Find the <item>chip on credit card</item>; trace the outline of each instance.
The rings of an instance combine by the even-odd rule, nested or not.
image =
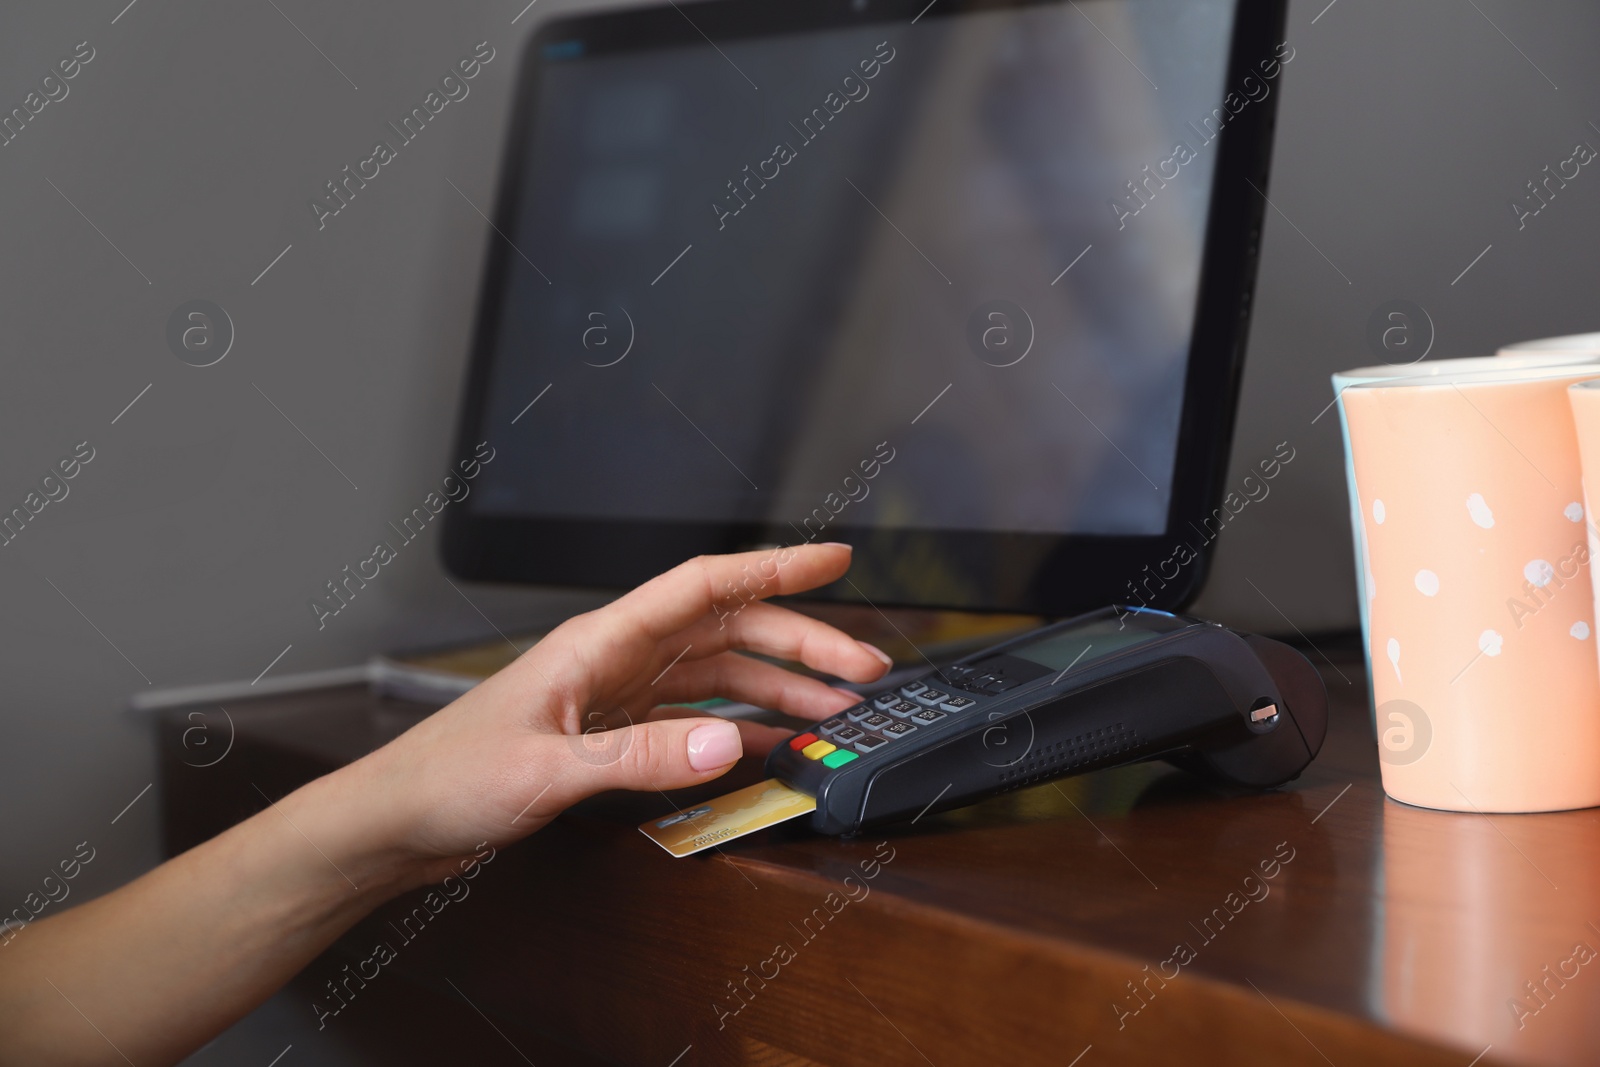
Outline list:
[[[639,827],[642,832],[675,857],[681,858],[813,811],[817,808],[815,798],[775,779],[769,779],[718,798],[697,804],[672,815],[649,821]]]

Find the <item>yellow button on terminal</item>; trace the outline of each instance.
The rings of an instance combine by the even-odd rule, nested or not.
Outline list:
[[[818,740],[802,749],[802,754],[812,760],[819,760],[835,751],[837,747],[828,741]]]

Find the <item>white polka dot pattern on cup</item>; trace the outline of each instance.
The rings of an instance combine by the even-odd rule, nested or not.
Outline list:
[[[1590,627],[1587,622],[1580,620],[1572,625],[1569,632],[1572,637],[1579,640],[1586,640],[1590,635]]]
[[[1543,588],[1548,585],[1555,577],[1555,569],[1550,562],[1540,559],[1535,559],[1526,564],[1523,571],[1524,576],[1527,581],[1536,587]]]
[[[1474,523],[1485,529],[1492,528],[1495,522],[1493,513],[1482,495],[1478,493],[1473,493],[1466,498],[1466,505],[1469,515]]]
[[[1503,637],[1499,632],[1493,629],[1487,629],[1480,634],[1478,642],[1481,653],[1492,657],[1500,654],[1503,647]]]
[[[1385,522],[1386,516],[1386,508],[1384,502],[1380,499],[1374,499],[1372,506],[1372,512],[1374,521],[1377,525],[1381,525]]]
[[[1394,638],[1390,638],[1387,643],[1386,650],[1388,658],[1393,666],[1397,679],[1403,683],[1403,678],[1401,675],[1399,663],[1400,657],[1400,646],[1398,640]]]
[[[1583,521],[1584,515],[1584,508],[1579,502],[1573,502],[1568,504],[1563,513],[1566,518],[1575,523]]]
[[[1437,573],[1427,569],[1422,569],[1417,572],[1414,579],[1417,589],[1424,595],[1430,597],[1436,596],[1440,588],[1440,583]]]

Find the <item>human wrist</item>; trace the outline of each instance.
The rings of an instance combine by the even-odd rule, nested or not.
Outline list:
[[[423,860],[406,849],[403,836],[384,803],[369,760],[361,760],[306,784],[277,803],[285,820],[310,842],[343,884],[347,883],[362,908],[369,910],[427,881]]]

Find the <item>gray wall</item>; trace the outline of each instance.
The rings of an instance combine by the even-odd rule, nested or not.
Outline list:
[[[1505,342],[1600,329],[1595,248],[1600,240],[1600,170],[1591,165],[1520,231],[1508,203],[1548,166],[1567,159],[1578,140],[1600,149],[1600,70],[1591,59],[1600,33],[1600,7],[1579,2],[1517,4],[1496,0],[1383,3],[1373,0],[1291,2],[1289,38],[1298,55],[1285,71],[1265,237],[1230,482],[1233,486],[1279,442],[1289,441],[1297,456],[1263,503],[1247,505],[1220,539],[1215,568],[1195,611],[1277,632],[1323,630],[1356,625],[1356,602],[1337,410],[1318,417],[1332,397],[1330,373],[1380,361],[1366,341],[1367,321],[1378,307],[1394,299],[1425,307],[1436,328],[1430,358],[1490,354]],[[1451,283],[1491,244],[1465,277]]]
[[[79,886],[94,893],[155,861],[155,792],[112,820],[155,776],[146,725],[123,708],[136,689],[254,677],[290,644],[275,673],[349,664],[381,649],[490,635],[485,619],[443,579],[429,534],[319,634],[305,600],[431,490],[446,458],[487,225],[458,193],[489,206],[517,43],[532,22],[562,8],[546,0],[511,25],[524,1],[334,5],[145,0],[66,5],[32,1],[0,9],[0,106],[10,109],[76,42],[88,39],[97,55],[14,143],[0,149],[0,510],[9,509],[78,441],[90,441],[96,457],[11,545],[0,549],[0,602],[7,608],[0,650],[0,912],[8,911],[82,839],[100,851]],[[1227,531],[1201,611],[1271,631],[1289,628],[1262,593],[1306,632],[1352,625],[1355,615],[1336,415],[1321,417],[1332,370],[1373,361],[1362,336],[1370,312],[1393,297],[1421,302],[1438,325],[1434,356],[1481,353],[1511,339],[1596,328],[1591,270],[1600,218],[1600,173],[1584,173],[1520,233],[1505,202],[1580,138],[1600,145],[1600,75],[1591,59],[1600,13],[1583,2],[1384,3],[1360,0],[1293,6],[1276,163],[1255,322],[1231,482],[1286,440],[1298,453],[1264,502],[1251,505]],[[454,104],[321,233],[305,202],[481,39],[499,51],[464,101]],[[224,305],[238,336],[223,362],[200,370],[175,360],[163,336],[169,312],[194,297]],[[584,605],[584,599],[473,586],[465,592],[503,630],[537,624]],[[1488,244],[1494,247],[1456,286],[1450,282]]]

